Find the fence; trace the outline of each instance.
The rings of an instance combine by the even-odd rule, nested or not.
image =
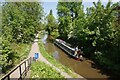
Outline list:
[[[15,78],[19,79],[20,80],[24,79],[27,74],[27,73],[29,70],[31,65],[32,59],[31,57],[30,57],[26,59],[19,64],[8,73],[4,76],[3,76],[1,80],[9,80]]]

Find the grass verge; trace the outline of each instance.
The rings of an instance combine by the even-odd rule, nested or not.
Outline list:
[[[80,75],[73,73],[73,71],[68,68],[65,66],[64,66],[60,63],[53,57],[49,54],[47,52],[45,49],[45,47],[41,41],[40,39],[38,43],[39,45],[39,49],[42,55],[51,63],[55,66],[62,70],[63,71],[67,73],[74,78],[76,78]]]
[[[31,67],[31,73],[30,77],[33,78],[58,78],[60,80],[64,80],[64,77],[54,69],[48,65],[43,62],[34,62]]]
[[[31,43],[27,44],[23,43],[18,44],[16,43],[12,43],[11,42],[10,47],[15,53],[14,52],[14,56],[13,58],[12,56],[13,60],[12,66],[7,69],[6,68],[6,73],[7,73],[18,64],[22,61],[27,58],[31,48]],[[0,70],[0,78],[1,78],[6,74],[2,72],[2,70]],[[0,66],[1,68],[1,64]],[[1,62],[2,62],[2,61],[1,60]]]
[[[29,54],[31,47],[31,43],[29,44],[22,43],[20,44],[13,43],[12,42],[11,47],[16,53],[16,59],[14,63],[15,65],[19,63],[23,60],[27,58]]]

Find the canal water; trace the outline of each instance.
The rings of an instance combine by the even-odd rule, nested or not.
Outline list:
[[[102,80],[100,79],[104,80],[108,80],[109,76],[104,73],[100,70],[95,67],[93,62],[89,60],[79,61],[74,59],[69,55],[59,48],[52,43],[48,41],[44,40],[47,39],[48,35],[47,37],[47,33],[42,39],[45,45],[45,47],[48,53],[51,55],[62,64],[68,67],[75,72],[84,77],[89,79],[93,79],[97,78],[98,80]]]

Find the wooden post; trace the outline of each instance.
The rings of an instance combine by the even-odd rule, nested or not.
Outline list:
[[[10,80],[10,75],[8,75],[8,80]]]
[[[19,68],[20,76],[18,80],[22,80],[23,78],[23,73],[25,72],[25,77],[27,73],[27,72],[30,68],[32,61],[32,57],[26,59],[17,66],[4,76],[3,76],[1,80],[10,80],[10,77],[11,73],[12,73],[17,69]],[[25,64],[23,65],[26,65],[22,67],[25,67],[25,71],[24,70],[22,74],[22,70],[21,65]],[[26,64],[26,62],[27,62],[27,63]],[[27,66],[27,64],[28,64],[28,65]]]
[[[25,77],[27,75],[26,64],[26,60],[25,63]]]
[[[10,75],[8,75],[8,80],[10,80]]]
[[[21,65],[19,66],[20,76],[20,80],[22,80],[22,76]]]
[[[5,79],[10,80],[10,75],[8,75],[1,79],[2,80],[7,80]]]
[[[31,67],[31,62],[32,60],[30,56],[29,60],[30,58],[30,65]]]
[[[28,60],[28,71],[29,69],[29,65],[30,63],[28,58],[27,62]]]

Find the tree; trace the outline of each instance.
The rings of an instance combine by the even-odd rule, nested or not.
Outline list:
[[[83,9],[82,2],[77,3],[75,2],[63,2],[65,3],[59,2],[57,7],[58,13],[58,17],[59,26],[58,28],[61,38],[66,40],[70,43],[74,45],[74,41],[79,47],[83,46],[83,51],[86,57],[88,57],[92,59],[103,68],[107,70],[111,70],[115,75],[118,75],[120,71],[119,69],[120,67],[119,63],[120,59],[120,53],[119,55],[120,47],[120,27],[116,18],[116,12],[119,13],[119,10],[116,11],[115,9],[117,6],[117,10],[119,8],[118,4],[114,4],[114,5],[109,1],[106,6],[102,5],[101,1],[99,0],[97,3],[93,2],[94,6],[87,8],[87,13],[85,14]]]
[[[59,25],[58,29],[59,33],[62,38],[67,39],[71,37],[71,34],[73,37],[73,35],[76,31],[78,29],[78,25],[77,26],[76,21],[78,23],[78,19],[77,21],[80,11],[84,11],[81,9],[83,9],[82,2],[63,2],[65,3],[59,2],[57,6],[58,13],[57,11],[58,15],[58,19]]]
[[[2,48],[0,48],[0,53],[1,51],[2,55],[0,55],[1,59],[0,57],[0,65],[2,65],[2,71],[3,73],[7,72],[10,68],[14,66],[15,59],[18,58],[19,60],[19,57],[17,56],[19,56],[17,52],[12,49],[10,45],[15,42],[16,43],[18,44],[23,43],[28,43],[32,42],[35,36],[35,32],[36,33],[42,28],[38,28],[40,27],[43,14],[43,11],[40,3],[38,2],[32,2],[34,3],[28,2],[6,2],[2,4],[2,27],[1,32],[2,30],[2,35],[0,35],[0,39],[2,39]]]
[[[50,12],[46,17],[47,22],[46,29],[47,30],[49,35],[51,35],[51,32],[58,27],[57,26],[56,20],[53,15],[52,12],[52,10],[50,10]]]
[[[34,34],[39,30],[36,29],[39,29],[41,22],[41,21],[43,14],[42,8],[40,3],[36,2],[33,3],[29,2],[25,2],[21,3],[17,2],[11,3],[13,2],[7,3],[7,2],[3,4],[3,29],[6,29],[2,31],[7,31],[2,33],[5,33],[4,36],[7,36],[9,33],[13,35],[11,35],[12,40],[19,42],[28,42],[33,41],[33,40],[35,36]],[[10,32],[8,33],[5,32]]]

